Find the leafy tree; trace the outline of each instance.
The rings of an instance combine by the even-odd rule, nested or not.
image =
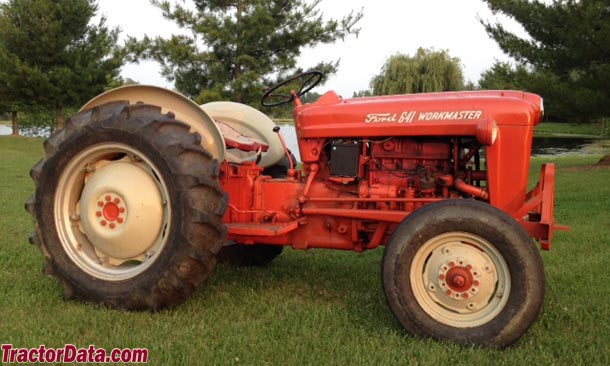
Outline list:
[[[381,73],[371,80],[372,95],[382,95],[447,91],[460,90],[464,88],[464,79],[459,58],[452,58],[446,50],[437,51],[430,49],[419,48],[414,56],[402,54],[397,54],[390,56],[382,68]]]
[[[9,115],[12,122],[12,135],[19,135],[19,116],[18,112],[20,108],[17,103],[12,101],[11,96],[7,93],[5,88],[0,83],[0,114],[2,119],[7,119]]]
[[[478,89],[478,86],[473,81],[469,80],[464,84],[464,86],[463,90],[470,91],[474,91]]]
[[[365,89],[367,90],[362,90],[355,92],[353,92],[352,97],[353,98],[367,97],[372,96],[372,91],[369,89]]]
[[[119,75],[110,80],[109,82],[105,88],[103,89],[106,91],[120,87],[130,85],[135,85],[139,84],[138,82],[128,77],[129,78],[123,78],[123,77]]]
[[[118,29],[108,29],[103,16],[96,25],[89,23],[98,10],[95,0],[10,0],[0,5],[0,86],[3,94],[12,102],[17,102],[25,106],[35,105],[39,108],[55,109],[57,128],[63,128],[63,107],[80,104],[102,91],[109,81],[117,75],[122,62],[123,55],[117,47]]]
[[[546,96],[552,93],[556,97],[552,98],[545,98],[545,117],[554,121],[567,121],[566,116],[570,114],[574,104],[577,103],[574,99],[582,95],[579,93],[575,93],[573,89],[566,89],[564,84],[559,81],[555,75],[547,71],[538,71],[529,66],[521,64],[514,65],[509,62],[496,62],[491,68],[483,72],[478,82],[480,89],[491,90],[520,90],[537,93]]]
[[[186,5],[172,4],[168,1],[150,0],[161,9],[164,17],[175,22],[182,28],[188,29],[192,35],[173,35],[169,38],[145,38],[140,41],[132,38],[128,41],[128,46],[133,53],[135,60],[142,58],[153,59],[160,62],[163,76],[174,82],[178,90],[200,103],[222,99],[228,99],[253,105],[258,102],[264,85],[270,85],[302,70],[296,68],[297,59],[303,47],[310,47],[320,43],[331,43],[359,31],[355,26],[362,16],[361,12],[351,12],[340,20],[325,20],[317,8],[321,0],[315,0],[309,4],[302,0],[192,0],[195,6],[193,10]],[[328,73],[335,73],[339,62],[322,62],[313,68]]]
[[[526,67],[522,65],[518,65],[515,67],[509,62],[495,62],[490,69],[483,72],[478,82],[480,89],[491,90],[523,90],[528,88],[528,82],[529,72]]]
[[[606,0],[555,0],[548,2],[517,0],[484,0],[494,13],[501,13],[521,24],[527,33],[528,37],[522,38],[508,31],[502,24],[481,20],[487,32],[507,54],[513,57],[519,64],[525,65],[537,73],[537,84],[531,87],[545,96],[545,101],[553,101],[566,117],[587,120],[610,116],[610,28],[610,3]]]

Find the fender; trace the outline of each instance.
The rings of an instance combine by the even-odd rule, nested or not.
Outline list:
[[[176,119],[188,125],[192,132],[197,132],[201,137],[201,146],[220,162],[224,160],[226,151],[225,142],[218,128],[211,117],[195,103],[185,96],[181,94],[161,87],[146,85],[129,85],[110,90],[95,97],[85,104],[80,111],[90,109],[103,104],[115,101],[129,101],[130,104],[143,103],[161,107],[162,113],[173,112]]]

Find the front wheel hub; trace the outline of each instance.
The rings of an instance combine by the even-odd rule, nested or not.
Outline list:
[[[459,292],[463,292],[468,290],[471,286],[473,282],[473,277],[471,272],[467,268],[463,267],[452,267],[448,272],[446,276],[448,286],[453,290]]]
[[[145,255],[148,250],[153,247],[160,236],[163,222],[163,200],[156,182],[148,170],[141,164],[126,159],[111,162],[96,169],[86,181],[79,204],[81,230],[85,233],[95,249],[98,256],[119,262],[139,258]]]
[[[414,257],[410,277],[416,299],[423,310],[434,319],[446,325],[463,328],[474,327],[484,324],[500,313],[505,306],[510,290],[510,274],[506,263],[493,244],[479,236],[463,232],[448,232],[434,237],[423,244]]]

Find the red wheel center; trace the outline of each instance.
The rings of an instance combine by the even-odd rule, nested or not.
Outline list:
[[[452,279],[453,285],[457,287],[462,287],[466,281],[464,277],[460,275],[455,275]]]
[[[103,210],[103,214],[106,220],[110,221],[114,221],[118,218],[120,213],[119,208],[115,203],[111,202],[107,202],[104,206]]]
[[[471,273],[467,268],[463,267],[453,267],[448,271],[446,276],[447,280],[447,285],[454,291],[459,292],[463,292],[468,291],[471,287],[473,283],[473,277]]]

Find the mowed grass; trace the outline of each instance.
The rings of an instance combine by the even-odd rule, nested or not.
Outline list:
[[[31,218],[22,206],[34,189],[28,171],[42,155],[42,139],[0,137],[0,286],[0,342],[20,347],[59,347],[69,342],[83,348],[91,344],[108,349],[129,347],[148,348],[150,352],[149,365],[519,365],[610,365],[610,169],[590,167],[600,156],[557,158],[556,216],[559,223],[571,225],[571,232],[557,232],[552,251],[543,253],[547,278],[547,292],[542,315],[518,345],[503,351],[463,347],[409,336],[394,318],[385,302],[380,280],[381,249],[361,254],[324,250],[296,251],[288,249],[267,268],[235,268],[220,264],[209,281],[196,291],[192,299],[177,308],[156,313],[116,311],[93,305],[63,300],[61,287],[55,279],[42,275],[43,258],[38,248],[29,244],[27,238],[33,227]],[[541,161],[535,160],[531,169],[536,178]]]
[[[535,127],[535,135],[570,135],[593,136],[600,136],[603,132],[604,127],[602,123],[567,123],[547,122],[543,122]]]

